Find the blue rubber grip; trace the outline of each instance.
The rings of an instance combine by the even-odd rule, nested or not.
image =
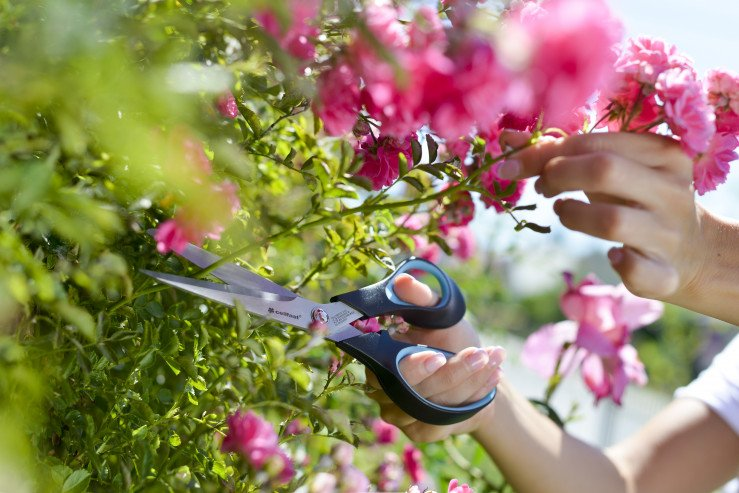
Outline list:
[[[448,359],[455,354],[436,348],[409,344],[392,339],[387,331],[370,333],[336,342],[337,346],[358,360],[374,373],[386,394],[405,412],[417,420],[434,425],[450,425],[470,418],[492,402],[496,394],[496,389],[478,401],[456,407],[446,406],[435,403],[418,394],[407,382],[399,370],[398,365],[403,358],[413,353],[432,350],[441,353]]]
[[[462,319],[466,311],[466,307],[464,298],[456,283],[442,270],[434,264],[422,259],[411,257],[400,264],[394,272],[389,276],[375,284],[353,291],[335,296],[331,298],[331,302],[340,301],[363,313],[365,319],[382,315],[388,315],[393,314],[402,316],[404,320],[413,325],[425,328],[440,329],[451,327]],[[421,270],[433,276],[437,281],[441,289],[441,298],[435,306],[425,307],[407,303],[399,299],[393,289],[394,279],[400,274],[416,270]]]

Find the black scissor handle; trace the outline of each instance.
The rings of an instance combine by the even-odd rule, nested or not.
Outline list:
[[[401,263],[392,274],[379,282],[353,291],[335,296],[331,298],[331,302],[340,301],[363,313],[365,318],[393,314],[402,316],[409,323],[420,327],[438,329],[448,328],[461,320],[466,312],[465,300],[457,285],[446,273],[433,263],[415,257],[411,257]],[[413,270],[421,270],[433,276],[439,284],[442,292],[440,301],[435,305],[428,308],[405,302],[398,298],[393,289],[393,281],[398,275]]]
[[[431,350],[441,353],[448,359],[455,354],[439,349],[421,345],[413,345],[392,339],[386,330],[378,332],[368,333],[336,342],[337,346],[358,360],[374,373],[386,394],[405,412],[416,419],[429,424],[438,425],[449,425],[468,419],[492,402],[496,394],[496,389],[480,400],[463,406],[453,407],[437,404],[419,395],[407,382],[399,370],[398,365],[403,358],[414,353]]]

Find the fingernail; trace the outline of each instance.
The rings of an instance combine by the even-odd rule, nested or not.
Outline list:
[[[425,363],[425,367],[429,374],[434,372],[443,366],[446,362],[446,358],[442,355],[437,353],[433,356],[426,359]]]
[[[476,350],[465,356],[465,361],[470,370],[475,371],[480,369],[488,363],[489,359],[488,355],[486,351],[481,349],[476,349]]]
[[[559,214],[560,210],[561,207],[564,202],[564,200],[562,199],[558,199],[554,202],[553,207],[553,209],[556,214]]]
[[[501,164],[498,170],[499,177],[503,179],[510,180],[517,178],[520,173],[521,169],[521,165],[519,161],[515,159],[508,159]]]
[[[534,188],[537,193],[541,194],[542,192],[541,178],[534,183]]]
[[[495,365],[499,366],[505,361],[506,357],[506,350],[499,346],[494,346],[496,347],[491,347],[487,349],[489,357],[490,362]]]
[[[612,248],[607,255],[611,263],[614,265],[620,264],[624,257],[623,250],[620,248]]]

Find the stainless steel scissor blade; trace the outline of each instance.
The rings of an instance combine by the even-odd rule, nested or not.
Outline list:
[[[293,297],[297,296],[294,292],[257,274],[253,273],[247,269],[233,263],[226,263],[213,270],[211,274],[228,284],[241,286],[286,296]],[[179,255],[188,260],[199,267],[204,269],[221,260],[221,257],[189,243]],[[153,235],[153,230],[148,232]]]
[[[234,306],[238,302],[246,311],[274,320],[308,330],[315,319],[324,319],[329,332],[325,337],[335,341],[362,334],[363,333],[348,324],[360,318],[364,315],[341,302],[320,304],[301,297],[290,291],[288,296],[258,290],[247,287],[224,284],[146,270],[141,271],[158,281],[229,306]]]

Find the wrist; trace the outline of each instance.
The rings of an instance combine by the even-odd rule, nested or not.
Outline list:
[[[714,215],[699,205],[696,205],[697,223],[697,230],[694,236],[686,239],[686,246],[693,255],[685,257],[686,265],[684,280],[679,290],[665,301],[687,308],[691,310],[735,324],[739,323],[739,316],[733,306],[739,301],[739,248],[739,222]]]

